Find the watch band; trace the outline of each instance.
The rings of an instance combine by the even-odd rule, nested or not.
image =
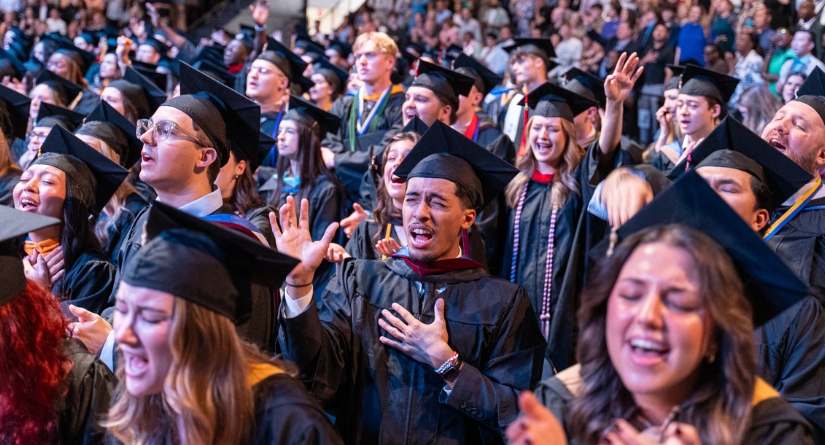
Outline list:
[[[454,352],[453,356],[447,360],[438,368],[433,371],[444,379],[448,379],[457,373],[463,362],[458,353]]]

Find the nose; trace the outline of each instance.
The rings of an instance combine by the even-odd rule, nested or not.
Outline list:
[[[116,312],[113,322],[113,329],[115,333],[115,339],[118,344],[123,344],[131,346],[135,346],[139,344],[139,341],[133,330],[132,325],[134,321],[134,315],[127,314],[123,314]]]
[[[662,311],[663,305],[658,290],[652,287],[643,298],[641,302],[635,317],[636,322],[641,324],[645,327],[650,328],[661,328],[662,324]]]
[[[156,145],[156,142],[154,136],[154,128],[151,129],[140,136],[139,140],[145,144],[145,145],[152,146]]]
[[[426,202],[422,200],[416,207],[413,212],[413,216],[415,220],[421,222],[425,222],[429,220],[429,213],[430,209]]]

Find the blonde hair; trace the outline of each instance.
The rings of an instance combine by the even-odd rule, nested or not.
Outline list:
[[[571,121],[560,118],[561,128],[567,140],[554,178],[551,194],[552,201],[554,208],[561,208],[571,195],[581,193],[580,187],[574,176],[575,171],[586,151],[578,145],[575,125]],[[507,203],[511,208],[516,208],[523,190],[537,168],[538,163],[533,152],[532,145],[527,150],[527,154],[516,162],[520,172],[510,183],[505,191]],[[528,131],[527,140],[530,140],[533,119],[531,116],[524,131]]]
[[[253,363],[269,362],[255,347],[241,340],[236,333],[235,327],[228,318],[176,296],[170,325],[173,362],[164,383],[163,392],[147,396],[132,396],[126,389],[123,362],[118,365],[116,372],[119,382],[117,389],[119,400],[110,408],[108,420],[104,424],[116,438],[125,443],[142,445],[159,441],[165,442],[210,445],[238,445],[248,443],[251,437],[254,420],[254,397],[247,380],[248,370]]]
[[[369,41],[374,42],[376,46],[384,53],[395,58],[398,52],[398,47],[394,40],[386,34],[382,32],[368,32],[362,34],[357,37],[353,45],[353,52],[357,52],[363,44]]]

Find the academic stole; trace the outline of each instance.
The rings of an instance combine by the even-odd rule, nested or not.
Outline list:
[[[391,86],[380,94],[367,95],[364,91],[363,87],[358,91],[353,99],[350,111],[349,120],[350,152],[356,152],[356,136],[361,136],[368,132],[373,132],[377,130],[379,120],[374,118],[382,114],[389,100]],[[378,101],[362,121],[362,116],[364,111],[365,101]]]
[[[464,133],[465,137],[466,137],[474,142],[477,142],[479,134],[480,125],[478,116],[474,113],[472,119],[467,129],[466,129]]]
[[[545,277],[542,295],[542,302],[540,316],[540,325],[541,331],[545,339],[548,339],[550,325],[552,297],[552,284],[554,249],[554,241],[558,207],[554,203],[551,215],[550,226],[548,236],[546,261],[545,264]],[[516,209],[514,221],[514,236],[511,266],[510,281],[516,283],[516,278],[517,264],[520,245],[520,225],[523,208],[529,185],[529,180],[523,187]],[[532,176],[532,180],[544,185],[552,183],[554,174],[545,175],[535,171]]]
[[[769,240],[797,214],[805,208],[822,186],[822,181],[821,177],[817,177],[816,181],[809,191],[804,194],[775,222],[771,225],[765,233],[763,239],[766,243]]]

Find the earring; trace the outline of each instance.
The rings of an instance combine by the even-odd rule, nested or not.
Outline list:
[[[716,358],[715,354],[708,356],[707,359],[708,364],[712,364],[715,362]]]

